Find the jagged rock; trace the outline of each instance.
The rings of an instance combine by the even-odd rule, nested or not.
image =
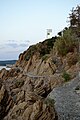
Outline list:
[[[27,77],[24,83],[24,86],[21,88],[25,91],[33,91],[33,83],[31,79],[32,78]]]
[[[18,104],[20,105],[15,105],[9,113],[4,119],[5,120],[20,120],[18,119],[23,120],[55,120],[56,116],[55,111],[52,107],[48,106],[41,101],[39,100],[37,101],[32,105],[29,105],[27,108],[27,103],[25,102]]]
[[[42,101],[39,100],[39,101],[36,101],[36,103],[33,104],[33,106],[32,105],[28,107],[25,111],[23,115],[23,120],[27,119],[26,120],[55,120],[55,112],[54,109],[52,107],[47,106],[46,104],[43,103]],[[28,114],[28,113],[30,113]],[[27,116],[28,115],[28,116]],[[56,119],[57,120],[57,119]]]
[[[2,86],[0,92],[0,104],[4,96],[5,90],[4,86]]]
[[[51,81],[47,80],[47,78],[41,78],[35,81],[34,89],[34,93],[35,92],[39,95],[43,97],[46,97],[47,95],[51,90],[50,82]]]
[[[40,43],[36,45],[31,46],[28,50],[23,53],[20,54],[19,59],[13,67],[8,71],[7,72],[4,68],[1,72],[0,70],[0,77],[3,81],[3,85],[1,82],[0,84],[0,120],[3,118],[5,118],[2,120],[58,120],[57,116],[56,118],[56,113],[54,109],[54,104],[51,99],[51,104],[47,103],[44,102],[49,93],[57,86],[58,86],[64,83],[64,79],[62,77],[64,70],[71,75],[72,79],[75,76],[80,69],[80,65],[78,61],[77,60],[77,54],[75,53],[68,53],[68,54],[64,56],[60,56],[57,54],[55,54],[59,51],[55,51],[55,53],[53,54],[49,53],[54,51],[53,50],[54,39],[52,37],[51,41],[47,40],[42,43]]]
[[[24,96],[25,98],[24,93],[24,91],[19,92],[16,96],[16,103],[18,103],[18,104],[24,101]]]
[[[7,76],[8,72],[4,67],[0,72],[0,78],[3,79]]]
[[[16,89],[12,89],[11,94],[14,95],[18,94],[21,90],[20,88],[14,88]]]
[[[9,96],[8,92],[5,88],[5,87],[1,82],[0,80],[0,120],[2,120],[5,115],[7,115],[7,114],[9,110],[13,105],[13,102],[11,96]]]
[[[30,120],[31,112],[32,114],[33,106],[31,105],[27,108],[26,109],[23,114],[22,119],[23,120]]]
[[[28,104],[29,105],[34,103],[40,99],[41,101],[42,97],[38,95],[34,92],[31,92],[29,91],[25,93],[25,100]]]
[[[71,68],[67,70],[67,73],[71,76],[69,77],[73,78],[77,76],[79,71],[79,67],[76,65],[74,65],[70,67]]]
[[[51,90],[54,90],[52,89],[64,83],[64,78],[63,80],[62,75],[58,74],[54,74],[50,79]]]
[[[22,120],[22,113],[23,115],[25,108],[26,110],[27,104],[26,102],[23,102],[17,105],[14,105],[14,106],[9,113],[4,119],[5,120],[20,120],[18,119]]]

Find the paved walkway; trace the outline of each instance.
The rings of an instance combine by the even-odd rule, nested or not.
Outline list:
[[[80,80],[79,76],[77,77],[73,80],[69,82],[68,82],[62,86],[56,88],[50,93],[49,97],[55,100],[55,108],[58,114],[58,119],[61,120],[80,120],[80,90],[75,90],[75,88],[79,85],[80,87]]]

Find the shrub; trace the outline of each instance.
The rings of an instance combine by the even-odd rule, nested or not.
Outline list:
[[[76,39],[76,36],[72,34],[71,30],[69,29],[65,30],[64,29],[63,36],[59,37],[58,38],[55,43],[54,45],[55,49],[59,52],[57,53],[61,55],[64,56],[69,52],[73,52],[75,47],[76,49],[77,47],[77,45],[78,43]]]
[[[63,77],[66,83],[68,81],[71,79],[70,75],[66,72],[63,72],[62,78]]]
[[[34,56],[34,54],[36,51],[36,45],[33,45],[29,47],[27,51],[27,54],[25,56],[25,60],[28,61],[33,54]]]
[[[53,46],[55,41],[57,37],[52,37],[52,38],[44,40],[43,42],[38,43],[35,45],[30,46],[27,51],[25,55],[25,59],[27,62],[30,58],[31,57],[36,53],[39,53],[39,57],[43,57],[45,54],[49,54],[51,50],[52,48],[53,50]]]
[[[46,98],[45,101],[44,101],[47,106],[50,106],[54,107],[54,103],[55,103],[54,99],[48,98]]]

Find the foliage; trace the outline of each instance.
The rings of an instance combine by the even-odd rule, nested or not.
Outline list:
[[[29,47],[27,51],[27,53],[25,57],[25,60],[28,61],[33,54],[34,56],[34,54],[36,51],[36,45],[33,45]]]
[[[42,61],[46,61],[47,60],[49,56],[47,54],[42,57]]]
[[[49,54],[54,45],[54,43],[56,39],[56,37],[51,37],[53,38],[47,39],[41,43],[41,45],[39,51],[41,57],[45,55],[45,54]]]
[[[54,99],[48,98],[46,98],[44,102],[46,102],[44,103],[48,105],[46,106],[50,106],[54,107],[54,103],[55,103]]]
[[[62,77],[64,78],[65,82],[69,81],[71,79],[70,75],[66,72],[64,70]]]
[[[30,58],[31,57],[36,53],[39,53],[40,57],[42,57],[46,54],[49,54],[51,50],[53,47],[54,43],[56,39],[56,37],[51,37],[53,38],[47,39],[46,40],[35,45],[33,45],[29,47],[25,56],[25,60],[28,61]]]
[[[63,31],[63,36],[59,37],[58,38],[55,43],[54,46],[58,53],[63,56],[67,54],[69,52],[73,52],[75,47],[76,49],[77,47],[77,45],[78,43],[76,39],[76,36],[72,34],[72,33],[71,29],[68,29]]]
[[[80,6],[79,5],[74,9],[73,7],[70,14],[69,13],[70,23],[70,27],[72,28],[73,32],[75,32],[77,35],[78,36],[80,37]]]

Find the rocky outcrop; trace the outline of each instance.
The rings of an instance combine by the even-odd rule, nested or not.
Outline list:
[[[0,83],[0,120],[45,120],[58,120],[56,112],[54,108],[54,100],[52,99],[47,99],[48,94],[56,87],[63,84],[66,81],[64,80],[66,76],[63,77],[63,73],[67,73],[68,77],[70,74],[70,79],[74,78],[78,73],[78,72],[80,69],[80,65],[78,61],[78,53],[76,52],[71,52],[64,56],[61,56],[57,54],[56,55],[57,51],[55,53],[53,50],[54,39],[53,38],[49,40],[47,40],[45,41],[36,45],[31,46],[28,50],[20,54],[19,59],[13,67],[8,71],[5,69],[1,70],[0,73],[0,79],[2,80]]]
[[[2,120],[4,116],[6,116],[10,109],[11,108],[13,107],[13,102],[11,96],[9,96],[8,92],[5,87],[5,86],[0,79],[0,120]]]
[[[37,101],[32,105],[31,104],[28,108],[27,105],[27,103],[25,102],[19,104],[14,106],[12,110],[11,108],[11,110],[7,116],[7,117],[4,118],[4,120],[55,120],[56,117],[55,112],[53,108],[53,107],[48,106],[41,101],[39,100]]]
[[[50,120],[55,120],[56,114],[54,107],[51,106],[46,104],[44,101],[46,97],[51,90],[51,86],[50,81],[47,80],[47,78],[38,78],[34,80],[26,76],[22,75],[20,77],[20,75],[17,77],[10,77],[7,79],[3,81],[3,85],[1,84],[0,96],[1,104],[0,103],[1,109],[1,113],[0,115],[1,119],[4,118],[3,120],[39,120],[48,120],[50,117]]]
[[[24,79],[24,75],[21,79],[20,81],[19,78],[15,79],[17,78],[11,80],[11,78],[7,80],[6,79],[6,84],[4,80],[5,86],[8,90],[9,95],[7,96],[11,96],[12,102],[13,100],[13,106],[8,105],[7,103],[5,106],[6,108],[4,109],[8,109],[7,113],[5,115],[7,116],[4,116],[4,120],[44,120],[42,119],[47,120],[55,120],[56,116],[56,114],[54,109],[55,108],[45,103],[44,100],[48,94],[51,90],[50,83],[48,83],[46,79],[40,79],[40,81],[37,79],[36,81],[32,81],[31,79],[26,77],[25,80]],[[2,86],[1,89],[1,94],[2,96],[0,97],[3,102],[3,97],[1,97],[5,95],[4,92],[5,91]],[[9,99],[8,101],[9,105],[11,100],[10,101]],[[6,102],[8,97],[4,96],[6,97]],[[3,117],[1,113],[2,119]],[[23,81],[23,85],[22,82],[23,80],[24,82]],[[18,85],[18,86],[16,85],[17,83]],[[20,83],[21,85],[19,85]]]

